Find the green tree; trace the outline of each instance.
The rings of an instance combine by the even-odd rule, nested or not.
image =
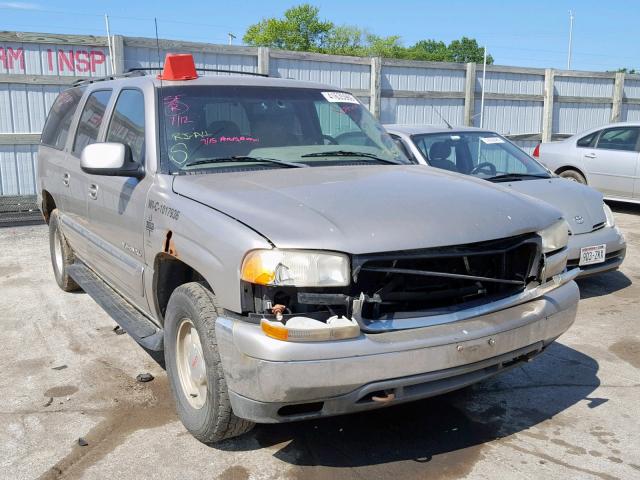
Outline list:
[[[283,18],[268,18],[250,26],[242,39],[246,44],[254,46],[265,46],[289,50],[318,52],[341,55],[364,56],[376,56],[388,58],[403,58],[417,60],[452,62],[471,62],[482,63],[483,53],[476,40],[465,37],[453,41],[448,45],[441,41],[431,40],[422,40],[409,47],[403,46],[400,36],[396,35],[385,37],[376,35],[358,27],[349,25],[337,26],[331,22],[319,19],[319,9],[309,4],[302,4],[285,10]],[[488,54],[487,63],[493,63],[493,58]]]
[[[309,4],[303,4],[286,10],[282,19],[272,18],[264,19],[258,23],[250,26],[244,36],[243,41],[247,44],[255,46],[266,46],[290,50],[303,51],[317,51],[322,48],[329,33],[334,27],[332,22],[319,20],[319,9]]]
[[[386,37],[382,37],[372,34],[367,34],[366,38],[367,42],[367,46],[366,51],[368,56],[377,56],[387,58],[406,58],[406,48],[400,43],[400,36],[395,35]]]
[[[449,53],[447,45],[443,41],[427,40],[422,40],[417,42],[412,46],[407,49],[408,53],[408,57],[414,60],[437,61],[449,61]]]
[[[484,49],[480,47],[475,39],[471,39],[463,36],[460,40],[454,40],[449,44],[447,48],[449,52],[449,61],[454,62],[466,63],[468,62],[483,63]],[[493,58],[491,55],[487,55],[487,63],[489,64],[493,63]]]
[[[325,44],[322,49],[323,53],[329,53],[338,55],[367,56],[367,32],[354,26],[343,25],[345,26],[335,26],[328,34],[326,38]]]

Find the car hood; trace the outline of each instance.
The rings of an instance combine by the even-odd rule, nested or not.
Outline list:
[[[174,192],[208,206],[234,218],[263,235],[279,248],[301,248],[335,250],[356,254],[462,244],[507,237],[539,230],[548,226],[561,216],[560,212],[541,202],[484,181],[419,166],[380,166],[376,165],[297,168],[176,176],[173,183]]]
[[[579,183],[560,178],[550,178],[512,182],[508,184],[502,183],[519,192],[544,201],[561,211],[569,224],[573,234],[590,233],[596,225],[606,221],[603,206],[603,198],[601,193],[592,188]]]

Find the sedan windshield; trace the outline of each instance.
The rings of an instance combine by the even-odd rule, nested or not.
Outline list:
[[[164,135],[162,139],[162,167],[166,173],[204,173],[244,169],[366,164],[393,164],[409,162],[381,126],[358,100],[349,93],[314,89],[246,86],[194,86],[162,87],[159,94],[161,104],[160,125]]]
[[[412,136],[413,141],[424,157],[431,166],[455,172],[471,175],[498,182],[503,181],[525,180],[539,178],[549,178],[550,174],[545,168],[515,145],[497,134],[489,132],[476,132],[472,131],[416,135]]]

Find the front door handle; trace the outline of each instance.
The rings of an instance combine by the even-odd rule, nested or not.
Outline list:
[[[66,172],[63,175],[63,177],[62,182],[65,187],[69,187],[70,181],[70,174]]]
[[[587,153],[583,155],[587,158],[596,158],[596,154],[594,153]]]
[[[91,184],[89,187],[89,197],[94,200],[97,199],[98,193],[98,186],[95,184]]]

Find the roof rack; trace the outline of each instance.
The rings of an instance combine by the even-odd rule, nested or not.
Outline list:
[[[75,87],[103,81],[114,80],[114,79],[145,75],[137,70],[134,71],[130,70],[125,73],[109,75],[101,77],[91,77],[83,79],[78,80],[72,83],[72,87]]]
[[[162,71],[164,67],[137,67],[128,69],[126,73],[109,75],[101,77],[91,77],[78,80],[72,83],[72,87],[81,86],[103,81],[114,80],[120,78],[139,76],[143,76],[145,71]],[[265,77],[269,77],[269,75],[260,73],[221,69],[196,68],[196,71],[238,74]]]
[[[255,76],[266,77],[270,76],[267,74],[252,72],[240,71],[234,70],[220,69],[200,68],[196,68],[196,71],[237,74]],[[162,71],[164,67],[137,67],[128,69],[127,73],[131,73],[149,71]]]

